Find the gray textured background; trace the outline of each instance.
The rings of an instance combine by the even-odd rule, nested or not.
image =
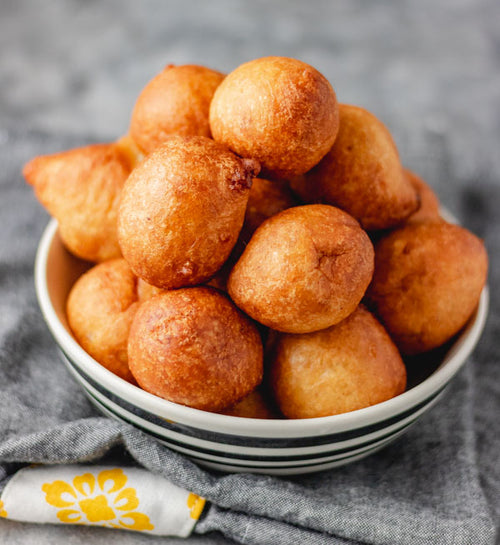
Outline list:
[[[145,83],[167,63],[196,63],[227,72],[246,60],[272,54],[297,57],[317,67],[332,83],[340,101],[363,105],[385,122],[393,133],[404,163],[422,175],[435,187],[444,203],[459,217],[466,213],[474,221],[469,209],[477,207],[477,223],[467,227],[481,231],[481,203],[476,202],[472,182],[487,173],[493,199],[498,197],[500,165],[500,4],[492,0],[387,0],[378,2],[357,0],[259,1],[103,1],[52,0],[41,2],[22,0],[0,0],[0,146],[7,140],[7,129],[28,129],[71,135],[71,142],[114,139],[126,132],[134,99]],[[132,534],[88,528],[43,527],[0,520],[0,544],[66,544],[114,543],[122,545],[184,542],[180,540],[157,540]],[[192,538],[192,543],[210,544],[228,543],[218,536]]]
[[[127,131],[131,109],[142,86],[168,63],[199,63],[225,72],[250,59],[271,54],[294,56],[316,66],[332,83],[340,101],[362,105],[380,117],[393,132],[404,162],[432,182],[436,171],[433,154],[444,155],[457,172],[455,183],[479,174],[478,165],[486,171],[500,170],[500,155],[494,151],[500,131],[500,6],[495,0],[389,0],[373,2],[366,0],[251,1],[213,0],[208,2],[183,0],[105,1],[47,0],[42,3],[28,0],[1,0],[0,7],[0,125],[82,134],[98,140],[114,139]],[[456,188],[444,186],[442,198],[459,213],[453,198]],[[439,149],[446,133],[446,149]]]

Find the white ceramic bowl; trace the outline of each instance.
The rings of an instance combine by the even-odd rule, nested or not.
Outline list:
[[[367,408],[339,415],[301,420],[265,420],[234,417],[206,412],[169,402],[146,392],[121,379],[100,365],[81,348],[72,335],[66,319],[65,304],[68,293],[75,280],[88,266],[68,253],[63,246],[58,233],[56,220],[51,220],[40,241],[35,266],[35,284],[40,307],[68,369],[84,389],[89,398],[104,414],[129,423],[149,434],[173,450],[183,453],[198,463],[220,470],[289,475],[318,471],[352,462],[380,449],[398,437],[437,401],[452,378],[462,366],[478,341],[485,322],[488,304],[488,290],[484,288],[477,310],[463,330],[446,349],[429,361],[420,363],[419,370],[414,376],[410,373],[409,387],[406,392],[392,399]]]

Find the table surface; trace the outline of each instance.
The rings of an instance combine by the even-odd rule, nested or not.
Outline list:
[[[382,119],[393,133],[404,163],[411,163],[420,138],[436,137],[453,128],[448,153],[465,177],[471,166],[467,157],[480,158],[500,172],[500,154],[493,152],[498,133],[500,83],[499,4],[488,0],[424,0],[420,2],[389,0],[378,2],[347,0],[332,2],[326,0],[255,2],[221,0],[185,2],[181,0],[163,2],[159,0],[134,1],[80,2],[76,0],[48,0],[42,4],[27,0],[1,0],[0,11],[0,140],[5,129],[25,129],[81,135],[83,141],[113,140],[126,132],[135,98],[145,83],[167,64],[201,64],[226,72],[251,59],[268,55],[283,55],[300,58],[318,68],[332,83],[340,101],[362,105]],[[119,544],[186,543],[179,539],[154,539],[136,534],[92,528],[40,526],[0,520],[0,542],[12,544]],[[189,538],[193,545],[230,543],[219,535]],[[452,188],[440,187],[441,196],[454,213],[458,212]],[[432,163],[422,165],[424,176],[432,176]]]

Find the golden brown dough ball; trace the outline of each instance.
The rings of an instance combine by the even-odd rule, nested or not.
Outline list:
[[[126,156],[130,165],[132,169],[136,167],[138,163],[144,159],[144,154],[138,147],[134,141],[128,133],[116,141],[115,144],[119,149],[122,154]]]
[[[147,283],[142,278],[137,278],[137,291],[139,299],[141,302],[151,298],[152,297],[161,293],[166,290],[162,289]]]
[[[270,377],[276,400],[282,412],[289,418],[308,418],[328,416],[360,409],[382,402],[402,393],[406,386],[406,370],[398,350],[383,327],[370,312],[362,306],[340,323],[320,331],[303,335],[282,334],[274,341]]]
[[[23,174],[28,182],[33,186],[36,196],[49,213],[58,220],[60,235],[66,247],[76,256],[92,262],[99,262],[121,256],[117,235],[117,215],[122,188],[133,166],[128,155],[116,144],[96,144],[55,154],[36,157],[26,164],[23,170]]]
[[[211,136],[208,118],[210,103],[216,89],[224,78],[224,74],[202,66],[190,65],[183,65],[179,66],[169,65],[146,85],[137,99],[131,118],[130,133],[134,141],[145,154],[149,154],[155,149],[170,135],[175,134],[187,136]]]
[[[210,278],[222,265],[229,255],[237,239],[242,226],[252,180],[258,172],[258,164],[253,160],[239,158],[224,146],[204,137],[192,137],[170,136],[160,147],[135,168],[124,187],[119,213],[118,228],[120,245],[124,256],[135,274],[150,284],[163,288],[174,288],[202,283]]]
[[[226,290],[227,282],[231,270],[242,254],[256,229],[268,218],[286,209],[297,205],[298,203],[289,187],[287,182],[282,180],[272,181],[260,178],[254,178],[246,210],[244,222],[239,236],[234,248],[225,264],[218,273],[211,284],[222,289]]]
[[[227,282],[228,276],[230,272],[230,267],[228,261],[226,261],[222,268],[211,278],[203,284],[212,287],[224,292],[227,292]],[[226,263],[228,265],[226,268]]]
[[[418,199],[415,189],[403,172],[397,149],[388,130],[373,114],[362,108],[350,105],[339,104],[340,120],[339,132],[333,146],[319,164],[304,176],[292,181],[292,188],[305,202],[321,202],[338,206],[356,218],[366,230],[374,230],[390,228],[402,223],[406,218],[418,208]]]
[[[271,401],[266,397],[260,388],[257,388],[250,393],[240,401],[229,408],[227,408],[221,413],[226,415],[246,418],[269,419],[278,419],[280,418],[273,406]]]
[[[321,203],[319,188],[319,186],[311,182],[311,172],[306,174],[292,177],[289,181],[289,186],[292,191],[302,203],[306,204]]]
[[[255,320],[276,330],[294,333],[304,333],[326,328],[340,321],[354,311],[364,294],[373,273],[373,247],[367,235],[353,218],[341,210],[328,205],[307,205],[288,209],[268,219],[257,229],[240,259],[233,268],[228,281],[228,292],[237,305]]]
[[[214,139],[227,145],[240,156],[256,158],[261,163],[264,174],[276,179],[304,173],[318,163],[331,147],[338,131],[338,112],[335,92],[325,77],[312,67],[301,61],[284,57],[265,57],[248,62],[240,66],[228,75],[215,92],[210,108],[210,126]]]
[[[72,288],[67,301],[67,315],[69,324],[75,337],[84,350],[110,371],[130,382],[135,382],[128,367],[127,344],[130,326],[138,306],[137,280],[124,259],[119,258],[105,262],[95,266],[79,278]]]
[[[404,169],[404,173],[408,178],[410,182],[417,192],[419,199],[420,205],[417,211],[412,214],[406,219],[405,224],[413,223],[417,223],[425,221],[442,221],[439,210],[440,204],[437,196],[428,184],[421,179],[417,174],[408,169]]]
[[[435,348],[446,342],[463,327],[477,306],[481,291],[485,284],[487,273],[487,255],[482,241],[463,227],[442,222],[427,222],[409,225],[394,231],[379,241],[376,246],[374,277],[367,294],[371,304],[400,350],[406,354],[415,354]]]
[[[229,299],[218,291],[207,287],[196,287],[169,291],[154,297],[141,304],[133,322],[129,339],[129,366],[138,383],[144,390],[171,401],[203,410],[219,411],[233,404],[247,395],[261,382],[263,369],[263,352],[261,340],[255,327],[232,303]]]
[[[243,230],[246,236],[246,241],[248,241],[255,230],[268,218],[286,209],[297,205],[298,204],[286,181],[272,181],[261,178],[255,178],[251,188],[245,216]]]

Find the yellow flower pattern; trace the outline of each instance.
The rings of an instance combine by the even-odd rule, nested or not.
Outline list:
[[[205,503],[205,499],[193,493],[190,493],[187,499],[187,505],[190,510],[190,517],[196,520],[198,520],[204,507]]]
[[[8,516],[7,512],[4,508],[4,503],[1,499],[0,501],[0,517],[7,518]]]
[[[61,480],[43,484],[42,488],[47,503],[58,509],[57,516],[60,521],[64,523],[97,525],[115,528],[122,528],[139,531],[149,531],[154,529],[148,516],[136,510],[140,506],[135,489],[130,487],[125,487],[128,479],[122,469],[109,469],[98,472],[97,479],[91,472],[75,476],[71,483]]]

